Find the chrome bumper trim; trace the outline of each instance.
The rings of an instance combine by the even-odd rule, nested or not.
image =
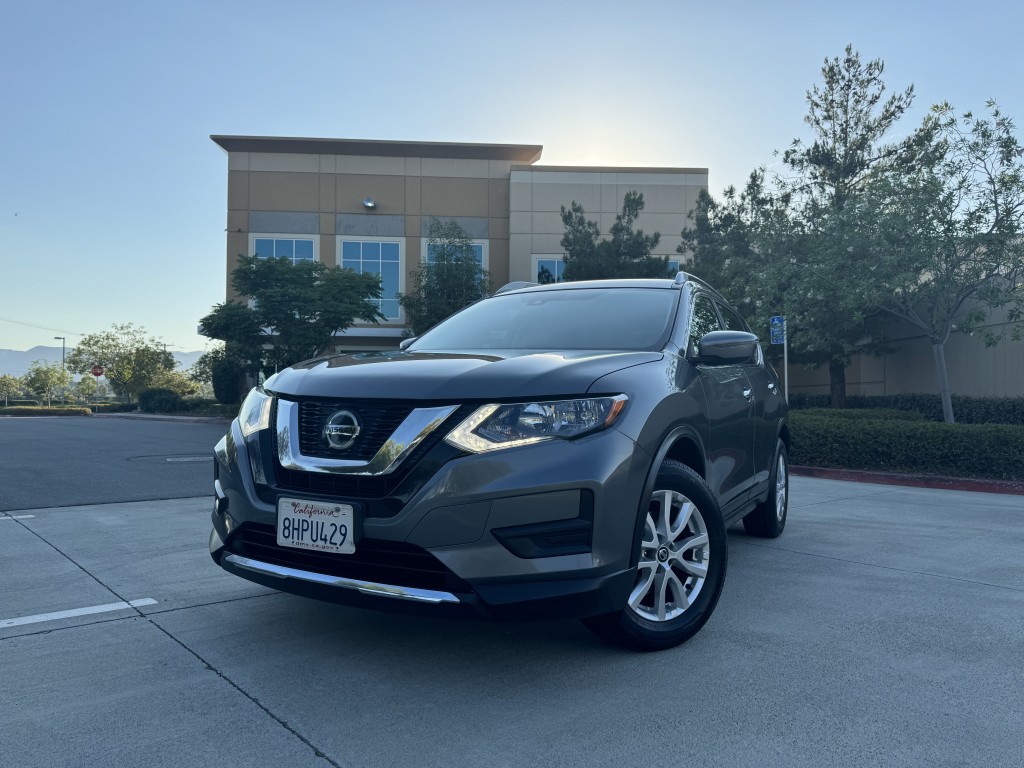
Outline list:
[[[284,579],[294,579],[322,585],[356,590],[364,594],[401,599],[433,604],[448,603],[459,603],[460,601],[455,595],[445,592],[390,585],[364,581],[300,570],[254,560],[233,554],[225,556],[224,561],[239,568],[261,574]]]
[[[299,449],[299,403],[278,398],[277,402],[276,439],[279,463],[286,469],[331,474],[384,475],[393,472],[423,440],[457,410],[457,405],[414,409],[398,427],[370,461],[362,461],[320,458],[303,455]]]

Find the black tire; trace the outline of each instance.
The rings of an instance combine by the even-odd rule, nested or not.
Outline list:
[[[775,538],[782,534],[785,527],[788,514],[789,488],[788,453],[785,444],[779,439],[774,456],[767,499],[759,504],[755,509],[743,518],[744,529],[749,535],[765,538]]]
[[[589,629],[604,639],[632,650],[655,651],[674,647],[693,637],[711,616],[720,596],[727,568],[727,543],[725,526],[718,505],[703,479],[690,468],[672,460],[666,460],[659,470],[650,502],[643,512],[640,561],[637,565],[637,581],[628,603],[621,611],[583,620]]]

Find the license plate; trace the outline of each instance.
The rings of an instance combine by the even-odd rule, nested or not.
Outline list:
[[[280,546],[352,555],[355,551],[354,508],[350,504],[328,503],[292,498],[279,498],[277,513],[277,542]]]

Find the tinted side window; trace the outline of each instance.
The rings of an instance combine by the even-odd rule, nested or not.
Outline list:
[[[725,330],[733,330],[749,332],[749,328],[739,315],[728,306],[719,303],[718,306],[724,325]]]
[[[696,350],[698,341],[707,333],[717,330],[722,330],[711,300],[704,296],[698,296],[694,302],[693,314],[690,326],[689,342],[691,350]]]

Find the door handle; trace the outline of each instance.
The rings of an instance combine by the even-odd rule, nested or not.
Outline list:
[[[748,402],[753,400],[752,389],[748,387],[743,390],[743,395]]]

